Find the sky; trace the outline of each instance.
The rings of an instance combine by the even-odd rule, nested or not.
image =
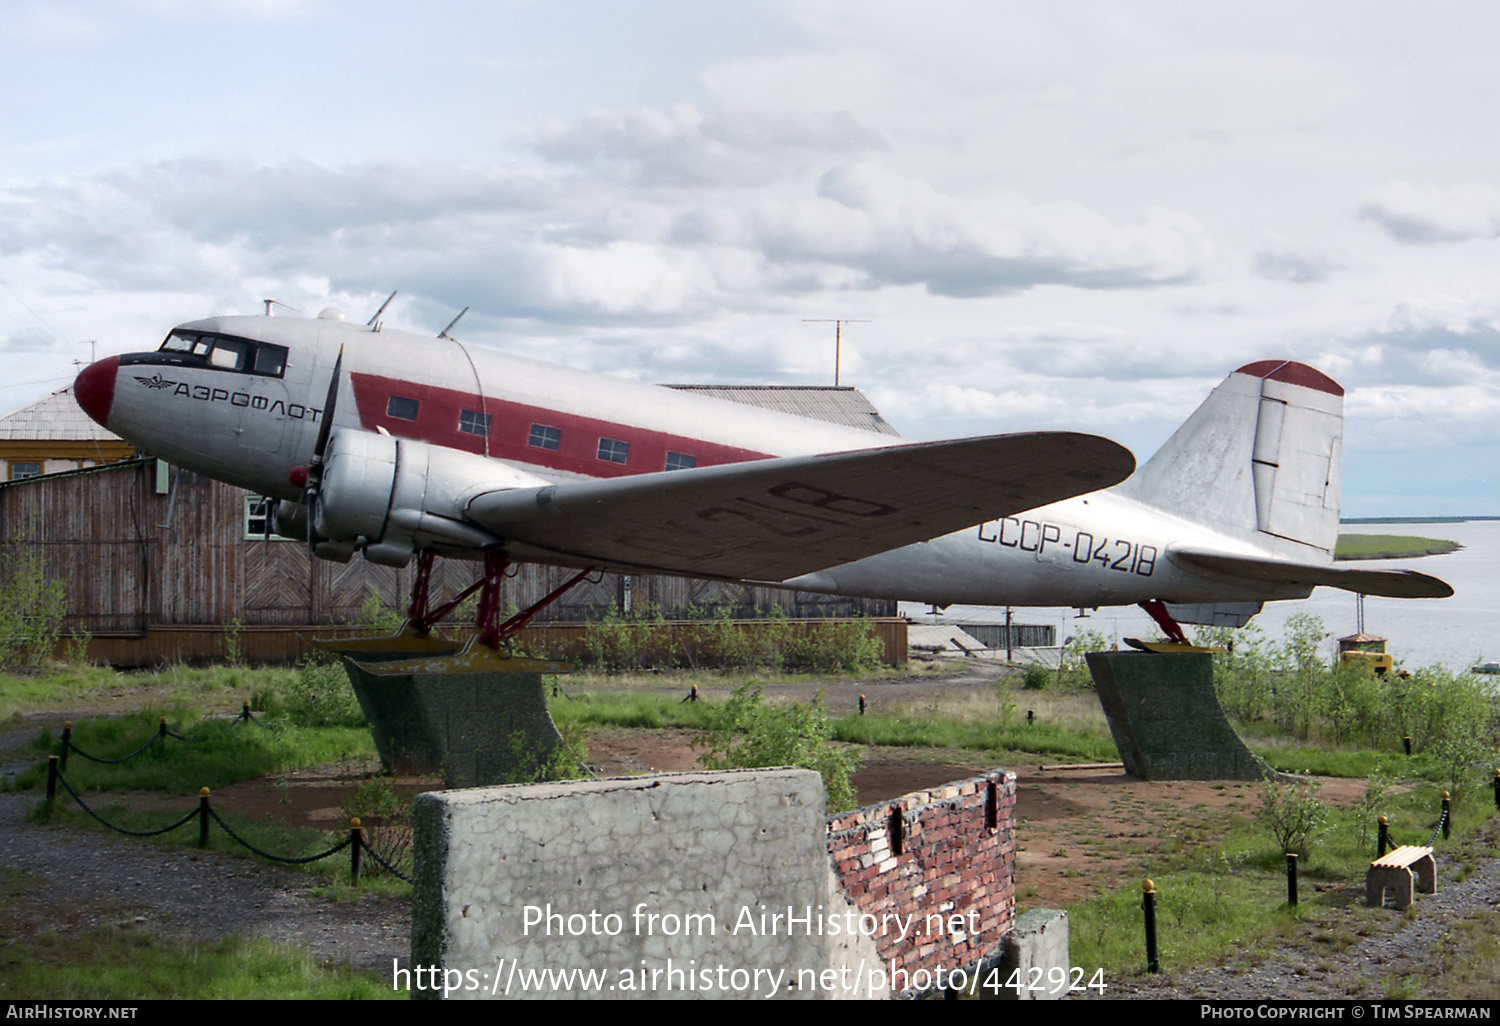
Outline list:
[[[603,2],[315,0],[9,0],[0,67],[0,410],[15,409],[69,382],[81,359],[154,348],[173,324],[214,314],[259,312],[268,298],[309,316],[331,305],[362,322],[396,289],[386,325],[436,333],[467,305],[455,335],[467,342],[646,381],[832,384],[835,319],[843,318],[840,381],[861,387],[903,435],[926,439],[1052,428],[1099,432],[1146,458],[1229,371],[1253,360],[1288,358],[1313,364],[1345,385],[1344,515],[1500,514],[1500,133],[1500,7],[1485,4],[1029,2]]]

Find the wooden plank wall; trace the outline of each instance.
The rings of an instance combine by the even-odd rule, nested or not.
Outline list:
[[[287,626],[265,625],[226,629],[223,625],[191,626],[155,626],[143,635],[96,635],[89,640],[88,657],[92,662],[120,667],[145,667],[171,663],[213,664],[233,656],[250,665],[292,663],[313,652],[307,637],[346,636],[368,633],[368,628],[343,626]],[[526,628],[515,642],[522,652],[545,653],[564,660],[585,661],[587,623],[551,622]],[[907,662],[907,622],[901,618],[868,619],[866,631],[882,645],[882,662],[897,667]],[[655,625],[673,652],[680,655],[695,652],[692,624],[679,621]],[[768,625],[765,619],[734,622],[738,629],[750,633]],[[798,620],[794,626],[803,630],[827,621]],[[62,657],[68,645],[66,640],[59,642],[57,656]],[[671,663],[666,646],[658,654]],[[460,631],[458,636],[467,637],[470,632]]]
[[[378,566],[358,557],[344,565],[312,558],[300,542],[245,540],[243,490],[173,467],[170,493],[157,495],[155,461],[134,461],[0,485],[0,555],[38,552],[48,577],[63,580],[68,597],[67,629],[99,635],[142,635],[149,627],[268,626],[298,627],[355,621],[372,593],[387,611],[404,611],[413,570]],[[669,617],[727,613],[736,619],[762,616],[778,605],[789,617],[894,616],[897,604],[882,600],[844,599],[780,589],[676,578],[605,574],[580,586],[541,615],[540,620],[595,620],[612,608],[654,609]],[[572,576],[572,570],[528,564],[513,568],[502,590],[502,602],[517,609],[529,606]],[[442,601],[472,582],[476,567],[463,561],[439,560],[432,579],[433,600]]]

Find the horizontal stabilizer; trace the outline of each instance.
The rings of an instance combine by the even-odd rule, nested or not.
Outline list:
[[[1173,548],[1169,553],[1172,560],[1185,568],[1274,583],[1327,586],[1369,595],[1397,598],[1446,598],[1453,594],[1453,588],[1442,580],[1416,571],[1402,570],[1347,569],[1326,565],[1306,564],[1270,558],[1251,557],[1199,550]]]
[[[465,518],[503,538],[518,558],[742,580],[778,581],[929,539],[990,520],[1113,486],[1135,469],[1131,452],[1106,438],[1069,432],[1038,432],[893,446],[822,455],[781,458],[544,487],[493,490],[471,499]]]

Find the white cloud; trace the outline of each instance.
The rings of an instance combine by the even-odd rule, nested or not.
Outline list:
[[[850,266],[868,275],[871,285],[920,283],[932,294],[959,297],[999,295],[1044,283],[1061,283],[1090,288],[1137,287],[1189,279],[1214,252],[1204,227],[1187,214],[1151,208],[1134,224],[1119,225],[1075,202],[1035,203],[1013,192],[968,199],[942,193],[927,184],[870,162],[832,168],[819,179],[816,196],[763,204],[755,213],[755,229],[772,259],[822,261]]]
[[[824,154],[853,154],[885,148],[881,138],[846,112],[761,115],[731,108],[706,115],[693,105],[679,104],[668,111],[652,110],[596,112],[574,126],[553,125],[539,134],[537,150],[548,159],[615,181],[655,187],[729,186],[761,184],[789,177],[814,156]]]
[[[1396,241],[1411,244],[1421,244],[1494,238],[1500,235],[1500,191],[1486,184],[1462,184],[1446,186],[1420,186],[1398,180],[1382,187],[1360,206],[1360,215],[1378,225]]]

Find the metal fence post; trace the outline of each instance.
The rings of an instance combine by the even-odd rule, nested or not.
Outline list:
[[[1156,974],[1159,970],[1156,924],[1156,894],[1153,882],[1148,877],[1143,884],[1143,909],[1144,913],[1148,964],[1148,971]]]
[[[1383,857],[1390,845],[1388,817],[1382,814],[1379,819],[1377,846],[1377,858]]]
[[[361,820],[357,817],[350,819],[351,875],[351,883],[358,885],[360,872],[360,853],[362,842]]]
[[[1451,819],[1451,800],[1449,792],[1445,791],[1442,794],[1441,821],[1442,835],[1445,840],[1450,839]]]
[[[1297,866],[1298,854],[1287,851],[1286,856],[1288,899],[1288,905],[1293,906],[1298,906],[1298,881]]]
[[[68,755],[71,744],[72,730],[72,721],[64,721],[62,732],[60,754],[60,769],[66,771]],[[1500,807],[1500,770],[1497,770],[1497,807]]]
[[[205,786],[200,789],[199,816],[199,848],[206,848],[208,844],[210,815],[210,803],[209,799],[210,789]]]

